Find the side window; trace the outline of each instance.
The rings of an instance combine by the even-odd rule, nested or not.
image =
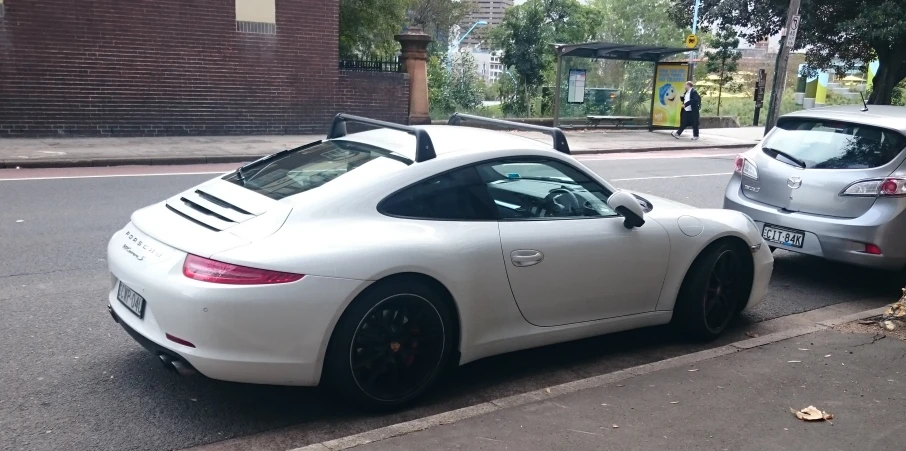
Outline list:
[[[425,180],[392,195],[380,204],[379,209],[382,213],[395,216],[424,219],[474,221],[497,220],[496,214],[483,183],[474,167],[468,167],[450,172]]]
[[[505,220],[565,218],[592,218],[618,216],[605,202],[611,193],[581,172],[567,165],[554,160],[541,159],[525,160],[499,161],[478,166],[477,170],[486,185],[500,217]]]

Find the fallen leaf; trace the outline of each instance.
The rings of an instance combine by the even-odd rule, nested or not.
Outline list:
[[[550,388],[546,388],[546,391],[549,395],[551,392]]]
[[[831,357],[831,354],[828,354],[823,357],[827,358]]]
[[[677,404],[680,402],[676,401],[671,401],[670,404]]]
[[[691,372],[696,372],[700,370],[698,369],[691,369],[687,371]]]
[[[798,348],[799,351],[808,351],[811,349],[807,348]]]
[[[755,333],[750,332],[746,332],[746,334],[745,335],[750,337],[753,338],[757,338],[759,335]]]
[[[891,331],[895,330],[896,329],[896,325],[891,321],[889,320],[885,320],[883,323],[884,326],[886,330]]]
[[[623,387],[626,385],[620,384],[619,384],[615,387]]]
[[[833,415],[826,412],[820,410],[813,406],[809,406],[798,411],[792,408],[789,410],[799,419],[805,421],[828,421],[833,419]]]
[[[22,223],[25,221],[23,220],[19,219],[21,220],[16,220],[16,223]]]
[[[619,428],[619,426],[615,424],[614,425],[613,423],[612,428],[617,429],[615,428]]]
[[[788,361],[788,363],[801,363],[801,361],[799,360],[792,360]]]

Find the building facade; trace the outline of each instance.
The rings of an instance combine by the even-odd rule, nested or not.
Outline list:
[[[490,85],[497,81],[502,75],[505,69],[500,61],[501,57],[500,52],[479,50],[472,50],[470,51],[475,63],[475,70],[485,83]]]
[[[186,135],[323,133],[335,113],[347,112],[400,122],[407,121],[409,104],[409,77],[402,73],[341,70],[338,54],[338,22],[339,0],[157,0],[152,3],[120,0],[0,0],[0,137]]]
[[[507,9],[513,6],[515,0],[473,0],[475,7],[475,11],[468,15],[459,26],[462,34],[464,33],[475,23],[482,20],[488,22],[487,29],[500,24],[503,20],[504,15]],[[462,45],[467,46],[480,46],[481,42],[480,38],[481,33],[475,33],[467,37],[463,40]]]

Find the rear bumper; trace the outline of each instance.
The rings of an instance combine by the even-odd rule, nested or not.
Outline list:
[[[877,204],[860,217],[849,219],[821,216],[792,212],[785,212],[775,207],[746,198],[741,191],[741,176],[734,175],[727,187],[724,202],[724,208],[745,213],[753,219],[761,231],[766,223],[805,231],[802,249],[776,243],[765,243],[774,247],[845,263],[874,268],[893,270],[902,268],[906,263],[906,240],[902,240],[902,230],[906,230],[906,215],[899,209],[879,208]],[[876,244],[882,251],[881,255],[864,253],[865,244]]]
[[[131,252],[123,249],[121,239],[115,236],[108,246],[108,262],[113,278],[108,304],[114,317],[137,342],[154,354],[170,356],[210,378],[227,381],[262,384],[311,386],[319,383],[324,353],[333,327],[346,305],[367,282],[354,280],[312,276],[288,284],[240,286],[212,284],[186,278],[181,272],[185,253],[156,242],[155,249],[164,251],[164,257],[156,259],[132,247]],[[117,300],[117,287],[121,282],[142,296],[146,303],[143,317],[139,317]],[[167,333],[192,343],[195,347],[186,346],[167,338]]]

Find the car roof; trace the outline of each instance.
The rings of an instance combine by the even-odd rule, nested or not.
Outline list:
[[[863,105],[841,105],[796,111],[782,116],[786,118],[792,117],[836,120],[867,125],[872,125],[899,131],[906,134],[906,107],[883,105],[868,105],[868,111],[862,111]]]
[[[479,128],[459,126],[441,125],[427,125],[416,127],[426,131],[431,139],[436,153],[439,158],[446,154],[461,152],[484,152],[498,150],[514,150],[518,149],[533,150],[548,150],[556,153],[552,145],[552,138],[548,138],[551,142],[547,143],[510,133]],[[389,129],[376,129],[350,134],[338,139],[358,142],[383,148],[397,153],[413,160],[415,157],[416,141],[415,137],[405,132]]]

